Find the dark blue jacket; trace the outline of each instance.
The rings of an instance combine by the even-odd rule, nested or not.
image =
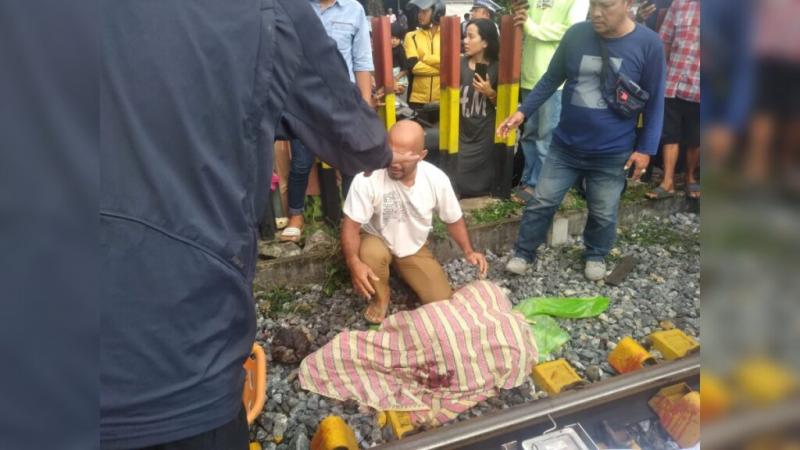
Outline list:
[[[344,62],[308,2],[295,0],[160,0],[156,1],[106,0],[103,4],[103,62],[100,109],[101,137],[101,246],[103,275],[101,289],[101,446],[108,449],[135,448],[166,442],[202,433],[232,420],[241,407],[244,362],[256,335],[252,284],[257,252],[257,222],[266,203],[272,169],[272,145],[277,135],[297,137],[327,162],[348,174],[388,166],[392,157],[380,122],[350,81]]]

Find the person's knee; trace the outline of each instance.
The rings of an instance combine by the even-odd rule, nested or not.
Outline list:
[[[388,267],[391,261],[391,253],[385,246],[370,239],[363,241],[359,250],[359,256],[362,261],[363,262],[372,268],[379,268]]]

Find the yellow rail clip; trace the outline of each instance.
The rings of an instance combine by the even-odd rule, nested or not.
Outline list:
[[[311,450],[358,450],[359,448],[353,431],[341,417],[337,416],[329,416],[322,420],[311,442],[310,447]]]
[[[555,395],[566,389],[582,384],[584,382],[569,363],[563,359],[547,362],[534,366],[532,374],[536,384],[551,395]]]
[[[412,422],[410,414],[405,411],[386,411],[386,417],[390,426],[391,426],[393,432],[397,439],[401,439],[406,434],[414,430],[415,428]]]
[[[649,352],[631,337],[624,337],[609,355],[608,360],[609,364],[619,373],[625,373],[634,371],[642,368],[646,365],[654,364],[655,360]]]
[[[669,329],[671,330],[660,331],[652,333],[649,337],[652,346],[662,354],[665,359],[669,360],[673,360],[681,358],[691,353],[698,351],[700,346],[694,339],[687,335],[682,331],[678,329]]]

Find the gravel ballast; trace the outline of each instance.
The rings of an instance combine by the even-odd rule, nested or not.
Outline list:
[[[552,358],[566,358],[584,379],[593,382],[613,376],[614,372],[606,360],[607,354],[622,337],[629,336],[641,342],[652,332],[668,322],[699,340],[700,257],[699,216],[681,213],[664,218],[648,217],[633,227],[621,230],[616,245],[607,261],[608,273],[623,256],[633,255],[638,264],[618,287],[588,281],[583,277],[582,244],[580,238],[566,246],[555,248],[541,248],[534,269],[523,277],[506,273],[503,269],[511,254],[498,255],[486,254],[490,264],[488,279],[503,287],[514,305],[529,297],[583,297],[606,296],[611,299],[609,309],[597,318],[578,320],[559,319],[560,324],[571,336],[570,341],[554,354]],[[306,449],[321,419],[332,414],[342,416],[353,429],[361,448],[369,448],[392,438],[390,430],[377,428],[374,412],[353,402],[339,402],[300,389],[297,373],[299,361],[345,329],[366,330],[368,325],[363,319],[364,301],[353,293],[348,281],[343,287],[332,289],[330,285],[313,285],[301,290],[256,292],[258,325],[257,339],[268,352],[267,402],[257,425],[252,428],[252,439],[260,441],[264,449]],[[546,396],[528,383],[479,404],[457,419],[464,420]],[[474,267],[459,259],[444,266],[454,288],[473,281],[477,275]],[[402,283],[393,278],[391,313],[416,306],[414,297]]]

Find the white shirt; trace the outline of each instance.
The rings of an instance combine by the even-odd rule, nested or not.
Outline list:
[[[405,257],[417,253],[426,242],[432,227],[433,213],[437,212],[440,219],[447,224],[451,224],[462,218],[463,214],[449,179],[443,171],[428,162],[422,161],[418,163],[415,181],[411,187],[405,186],[401,181],[390,179],[386,169],[374,171],[369,178],[360,173],[354,178],[343,208],[345,214],[354,221],[362,225],[362,231],[382,238],[395,257]]]

